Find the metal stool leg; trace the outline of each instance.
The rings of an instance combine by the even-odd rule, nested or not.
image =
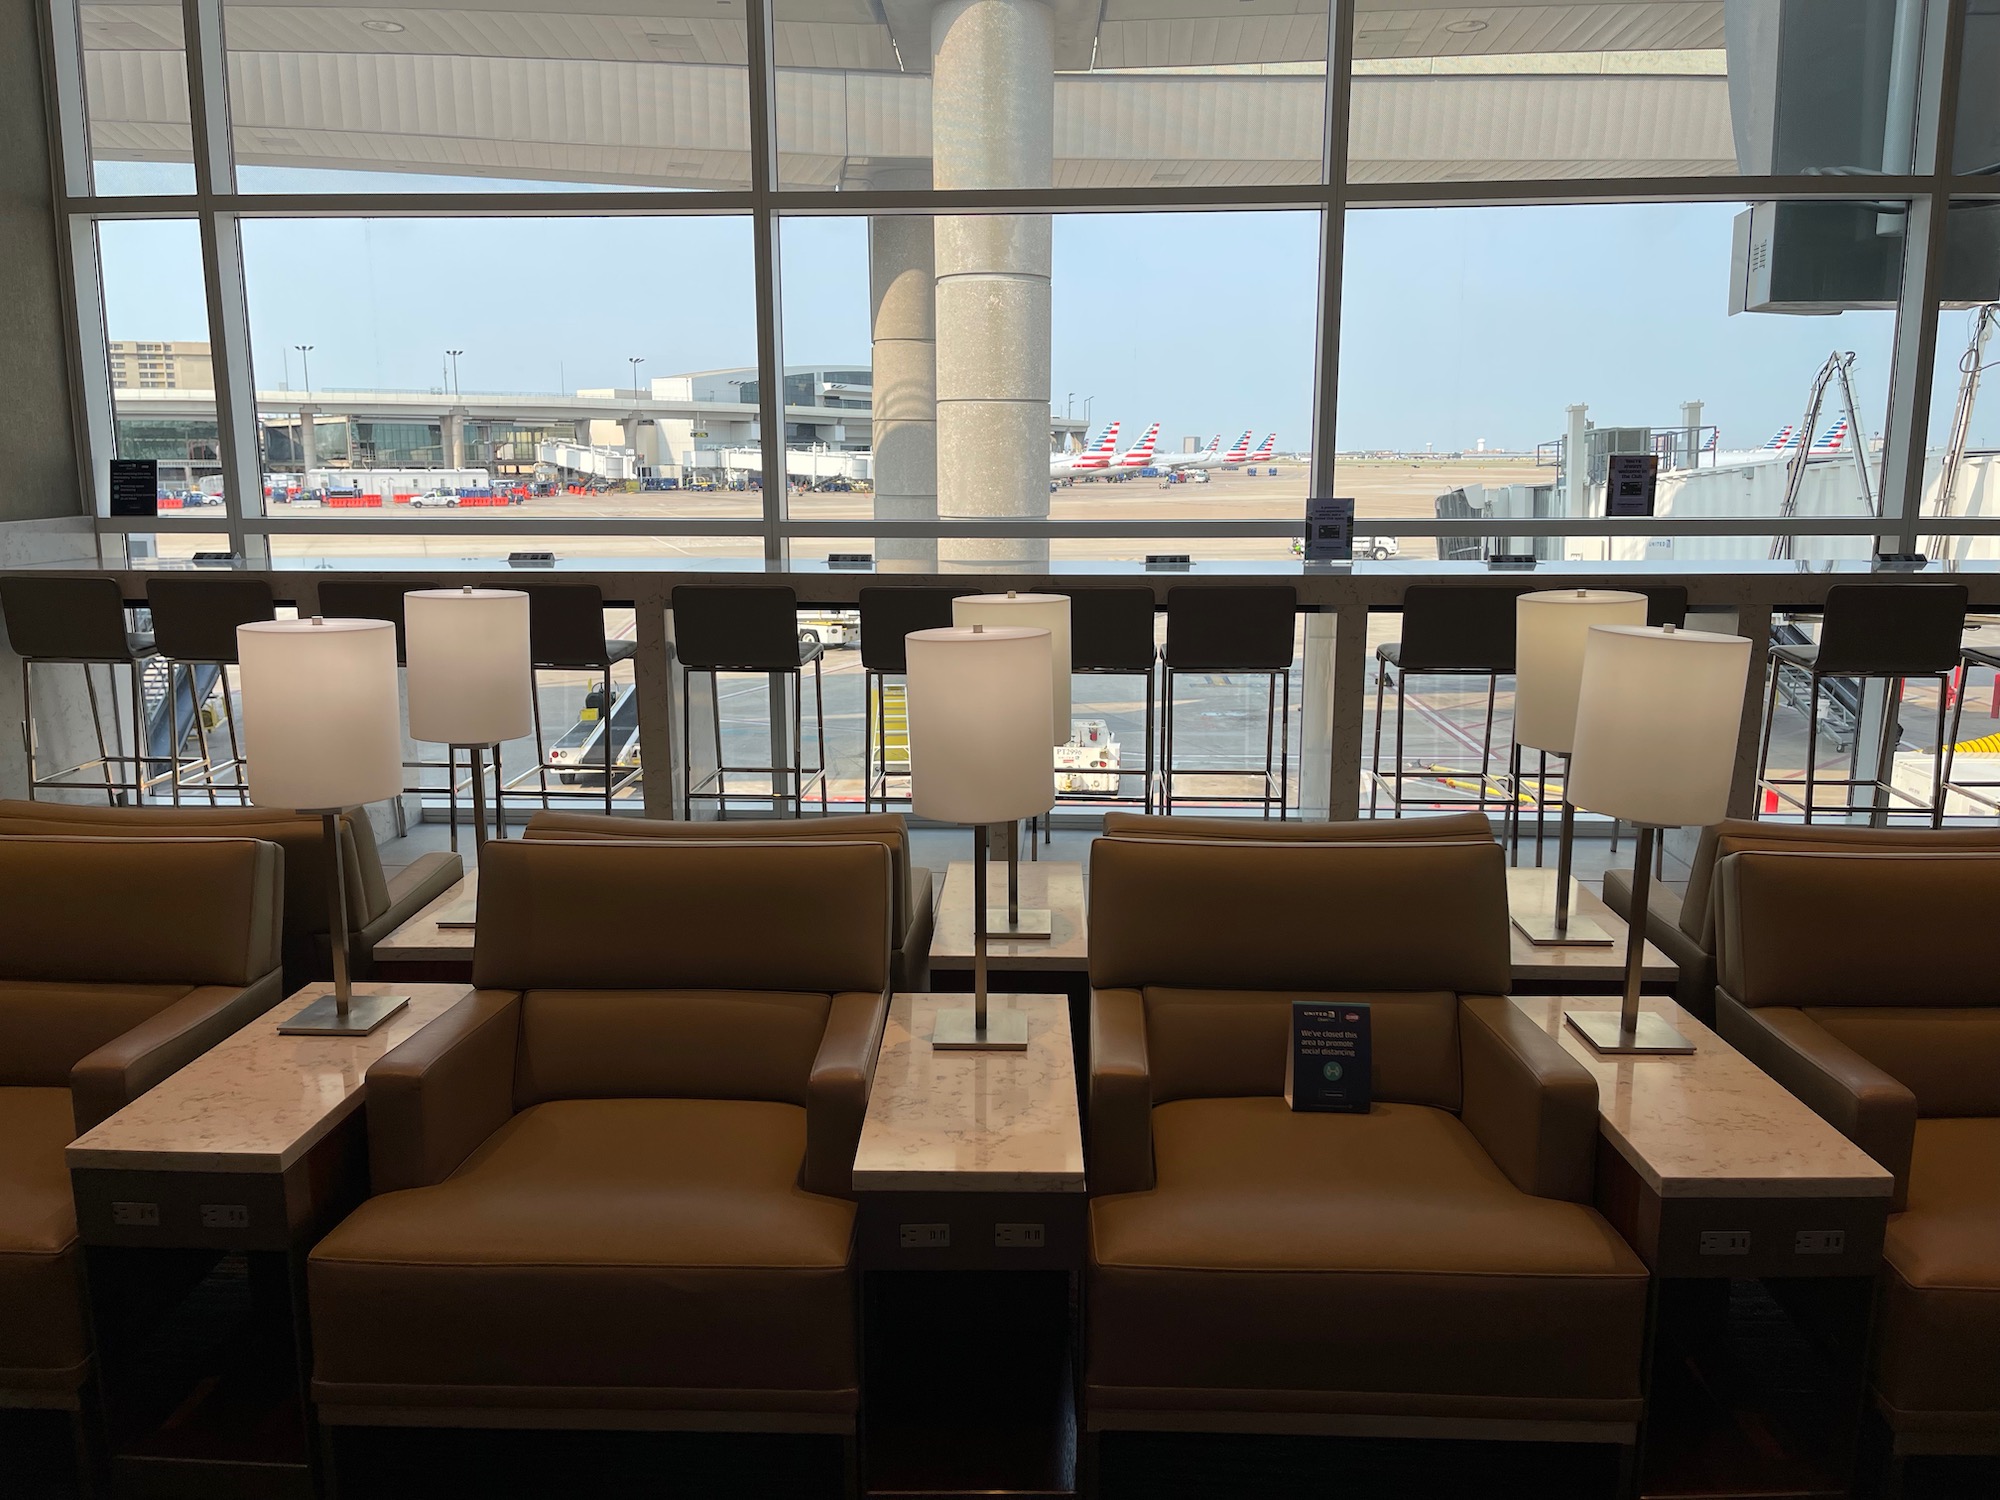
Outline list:
[[[1266,755],[1262,781],[1262,806],[1264,819],[1269,821],[1271,814],[1271,783],[1273,764],[1273,742],[1276,722],[1277,674],[1272,674],[1267,680]]]
[[[247,783],[240,744],[233,713],[233,702],[230,690],[227,664],[219,664],[218,669],[218,681],[231,750],[231,764],[239,799],[247,802]]]
[[[863,709],[862,720],[864,735],[862,766],[863,774],[864,814],[872,812],[874,733],[876,709],[874,686],[875,673],[864,668],[862,684],[863,690]]]
[[[830,773],[827,760],[824,707],[822,663],[816,658],[814,664],[817,753],[820,781],[820,796],[822,817],[830,814],[829,794]]]
[[[1387,673],[1387,664],[1382,658],[1376,657],[1376,688],[1370,787],[1369,818],[1378,817],[1380,779],[1380,751],[1381,747],[1385,684]]]
[[[132,715],[133,787],[133,805],[144,804],[150,761],[144,758],[146,743],[142,666],[139,660],[134,659],[130,665],[129,676]]]
[[[108,806],[116,806],[116,797],[112,783],[111,763],[105,741],[98,695],[89,663],[84,663],[83,668],[97,746],[99,751],[100,768]]]
[[[1548,766],[1547,751],[1539,751],[1536,792],[1535,869],[1544,868],[1544,855],[1546,826]]]
[[[1150,663],[1146,673],[1146,702],[1143,805],[1145,814],[1152,815],[1155,803],[1154,775],[1155,771],[1156,693],[1156,678]]]
[[[543,810],[549,810],[548,768],[539,687],[539,673],[531,668],[531,700],[533,709],[540,793]]]
[[[1507,810],[1503,823],[1503,833],[1509,848],[1509,865],[1514,868],[1519,866],[1520,835],[1519,801],[1523,777],[1521,773],[1522,747],[1517,740],[1510,745],[1509,758],[1509,784],[1511,793]]]
[[[1489,675],[1489,695],[1485,722],[1476,806],[1483,814],[1488,804],[1488,793],[1490,781],[1490,758],[1496,713],[1498,673]]]
[[[1407,681],[1408,672],[1398,672],[1397,677],[1397,694],[1394,745],[1395,762],[1393,771],[1392,818],[1400,819],[1404,796],[1404,778],[1405,716]]]
[[[453,853],[458,851],[458,806],[456,772],[456,747],[447,745],[447,768],[449,845]]]
[[[1173,814],[1174,778],[1174,753],[1175,695],[1174,686],[1175,670],[1167,664],[1164,668],[1164,693],[1162,739],[1162,813],[1170,818]]]
[[[795,821],[802,818],[803,787],[802,720],[803,714],[803,670],[789,675],[791,683],[789,711],[792,734],[791,775],[792,785],[792,815]],[[784,695],[780,694],[780,702],[784,702]]]
[[[719,670],[710,669],[711,691],[714,711],[713,715],[714,745],[716,757],[716,796],[718,804],[717,821],[725,820],[727,812],[726,789],[726,777],[724,771],[724,749]]]
[[[693,670],[684,668],[682,672],[682,701],[681,724],[683,741],[681,763],[682,787],[682,821],[692,821],[692,801],[694,781],[691,758],[691,727],[690,716]]]
[[[613,686],[610,664],[607,659],[603,678],[604,688],[601,711],[603,715],[600,737],[605,747],[604,810],[607,817],[613,814],[614,782],[617,769],[615,756],[617,749],[613,733]]]
[[[25,656],[22,660],[22,680],[23,708],[22,731],[24,754],[27,766],[29,799],[35,801],[39,779],[35,764],[33,713],[31,691],[31,662]]]
[[[1779,695],[1779,675],[1783,669],[1783,663],[1774,657],[1770,663],[1770,676],[1766,710],[1757,771],[1757,784],[1758,804],[1754,815],[1761,815],[1763,791],[1769,778],[1768,764],[1771,742],[1774,730],[1775,712]]]
[[[1279,821],[1288,821],[1289,783],[1289,669],[1281,674],[1279,747],[1280,751],[1279,780]]]
[[[1816,671],[1808,674],[1810,682],[1806,762],[1805,767],[1805,808],[1804,821],[1808,826],[1812,823],[1814,814],[1817,740],[1817,713],[1821,679]]]
[[[1941,743],[1939,752],[1944,761],[1944,766],[1941,780],[1948,787],[1955,767],[1956,746],[1962,731],[1962,718],[1964,703],[1970,683],[1971,667],[1970,663],[1962,663],[1958,673],[1958,690],[1954,704],[1949,737]]]
[[[172,805],[178,807],[180,803],[180,786],[181,744],[177,720],[178,694],[176,668],[177,664],[170,661],[168,665],[167,700],[169,720],[169,760],[170,792]]]
[[[1945,731],[1946,699],[1949,695],[1948,686],[1949,674],[1940,674],[1938,721],[1939,744],[1934,759],[1932,814],[1932,827],[1942,828],[1945,807],[1944,776],[1945,747],[1943,739]]]
[[[506,826],[504,808],[505,779],[501,763],[501,744],[497,741],[492,745],[494,790],[493,804],[494,822],[494,838],[504,840]]]

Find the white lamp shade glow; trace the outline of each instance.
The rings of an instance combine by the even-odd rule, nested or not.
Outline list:
[[[1517,602],[1515,741],[1545,751],[1567,754],[1573,747],[1585,644],[1593,625],[1646,625],[1647,601],[1643,594],[1605,590],[1556,590],[1523,594]]]
[[[1071,734],[1071,651],[1070,598],[1060,594],[1010,593],[961,596],[953,600],[953,625],[968,628],[973,625],[1039,628],[1051,633],[1052,675],[1052,744],[1066,744]]]
[[[1573,751],[1567,781],[1569,800],[1577,807],[1637,823],[1661,826],[1708,826],[1726,817],[1747,680],[1751,641],[1739,636],[1648,627],[1598,626],[1588,632]]]
[[[322,810],[346,807],[398,796],[402,785],[402,742],[394,627],[384,620],[311,620],[244,623],[237,629],[244,741],[250,799],[259,806]]]
[[[411,738],[419,741],[457,745],[491,745],[530,734],[533,728],[528,594],[511,589],[420,590],[405,595],[406,678]]]
[[[1043,628],[991,627],[980,630],[954,627],[913,632],[906,636],[909,732],[914,812],[921,817],[971,825],[1007,822],[1048,812],[1055,801],[1051,754],[1051,633]]]

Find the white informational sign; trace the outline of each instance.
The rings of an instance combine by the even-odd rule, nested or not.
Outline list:
[[[1352,497],[1335,498],[1309,498],[1306,503],[1306,531],[1304,558],[1308,561],[1351,561],[1353,556],[1355,501]]]
[[[1659,460],[1657,455],[1624,453],[1608,455],[1606,514],[1611,517],[1639,518],[1654,516]]]

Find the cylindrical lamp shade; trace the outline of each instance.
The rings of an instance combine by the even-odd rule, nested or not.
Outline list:
[[[1051,635],[1052,671],[1052,745],[1067,744],[1071,734],[1071,602],[1068,595],[1012,592],[1005,594],[968,595],[953,599],[953,624],[964,629],[978,623],[990,628],[1002,626],[1047,629]]]
[[[322,810],[346,807],[398,796],[402,785],[402,743],[394,627],[386,621],[314,619],[244,623],[237,632],[249,796],[259,806]]]
[[[1646,625],[1647,601],[1643,594],[1619,591],[1578,589],[1534,592],[1519,596],[1517,604],[1516,686],[1513,736],[1520,745],[1567,755],[1573,746],[1585,643],[1592,625]]]
[[[1739,636],[1649,627],[1596,627],[1590,630],[1585,652],[1579,710],[1567,781],[1569,800],[1579,808],[1642,824],[1661,826],[1707,826],[1725,818],[1743,709],[1751,642]]]
[[[915,631],[906,636],[908,712],[913,811],[921,817],[968,825],[1008,822],[1050,811],[1055,797],[1051,752],[1051,634],[1047,630],[1015,627],[951,628]]]
[[[533,729],[528,594],[518,590],[467,589],[414,591],[405,595],[405,634],[410,733],[414,740],[453,745],[489,745],[529,735]]]

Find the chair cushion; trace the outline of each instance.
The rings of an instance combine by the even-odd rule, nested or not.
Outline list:
[[[1370,1412],[1628,1422],[1638,1417],[1647,1271],[1593,1209],[1520,1193],[1453,1114],[1420,1105],[1382,1104],[1366,1115],[1293,1113],[1279,1097],[1185,1100],[1152,1111],[1157,1187],[1093,1202],[1089,1385],[1106,1404]]]
[[[87,1358],[77,1260],[75,1214],[63,1150],[75,1136],[68,1088],[0,1087],[0,1388],[69,1390],[81,1383]]]
[[[849,1257],[854,1205],[805,1193],[796,1184],[807,1141],[803,1108],[755,1101],[601,1099],[544,1103],[515,1115],[441,1185],[389,1193],[368,1201],[314,1249],[309,1271],[318,1399],[355,1404],[697,1407],[852,1412],[857,1384]]]
[[[1876,1382],[1879,1394],[1902,1430],[1950,1429],[1967,1419],[1980,1421],[1988,1434],[2000,1434],[2000,1118],[1918,1119],[1906,1212],[1891,1217],[1886,1238]]]
[[[183,984],[142,985],[44,982],[33,980],[0,980],[0,1085],[64,1091],[67,1098],[71,1071],[80,1060],[192,993],[194,986]]]

